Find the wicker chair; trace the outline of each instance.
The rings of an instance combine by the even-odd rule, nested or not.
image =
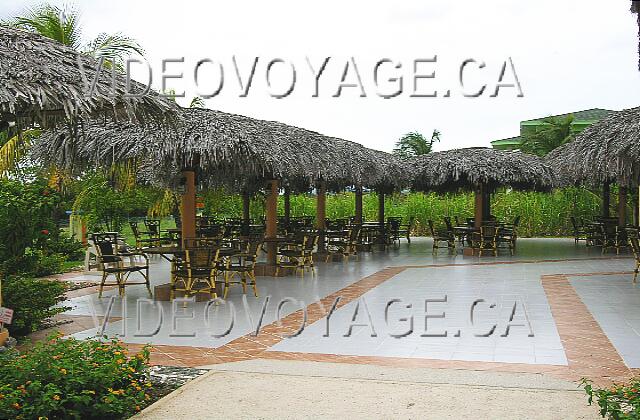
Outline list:
[[[152,296],[149,279],[149,265],[148,258],[145,254],[138,252],[131,252],[122,248],[120,240],[117,233],[96,233],[92,235],[92,239],[96,252],[96,259],[98,270],[103,272],[99,290],[98,298],[102,297],[103,289],[105,285],[113,285],[118,286],[120,296],[125,295],[125,287],[129,285],[146,285],[149,295]],[[138,273],[144,278],[144,282],[136,282],[134,283],[127,281],[132,273]],[[105,283],[109,275],[113,275],[115,279],[115,283]],[[135,260],[140,259],[140,264]]]
[[[402,217],[388,217],[386,227],[387,231],[386,235],[387,245],[393,245],[395,248],[399,248],[400,244],[401,233],[401,229]]]
[[[588,245],[588,233],[584,226],[584,223],[579,223],[575,217],[571,216],[570,219],[572,225],[574,237],[575,244],[577,245],[580,241],[585,241]]]
[[[412,231],[413,231],[415,224],[415,217],[411,216],[408,221],[408,225],[401,225],[399,229],[398,233],[400,237],[405,237],[406,239],[408,244],[410,244],[411,240],[410,236]]]
[[[140,250],[147,246],[152,246],[157,245],[157,241],[151,238],[144,238],[143,235],[147,235],[150,233],[145,231],[140,231],[137,221],[130,221],[129,223],[130,227],[135,239],[136,243],[136,249]]]
[[[637,279],[640,269],[640,240],[639,233],[638,229],[632,228],[634,229],[627,229],[627,235],[630,247],[633,253],[635,259],[636,265],[634,271],[633,284],[637,284]]]
[[[318,243],[319,237],[317,233],[304,233],[302,237],[297,241],[286,244],[278,250],[275,275],[278,276],[281,268],[288,269],[293,269],[296,274],[298,270],[301,270],[301,275],[304,276],[304,272],[307,268],[315,274],[313,258],[313,252]]]
[[[348,261],[349,257],[353,255],[357,257],[357,252],[358,240],[360,233],[360,228],[356,226],[352,226],[342,237],[334,238],[328,242],[326,262],[330,262],[334,255],[342,255],[344,260]]]
[[[432,251],[434,255],[437,255],[438,249],[443,248],[447,248],[449,252],[455,252],[455,238],[452,232],[448,230],[438,230],[436,229],[432,220],[428,220],[428,224],[433,240],[433,246]],[[440,244],[444,243],[444,245]]]
[[[223,268],[224,272],[224,297],[226,300],[231,284],[240,284],[243,289],[243,293],[246,294],[248,283],[252,286],[255,297],[258,297],[255,270],[259,251],[263,241],[261,239],[248,241],[243,251],[232,255],[227,258]],[[232,280],[237,276],[241,278],[236,281]],[[248,278],[249,283],[246,282]]]
[[[199,293],[208,293],[211,299],[217,298],[216,287],[216,280],[218,273],[218,268],[220,263],[219,254],[219,249],[206,246],[191,239],[186,239],[184,246],[184,255],[175,259],[173,263],[170,290],[170,299],[173,300],[176,292],[182,292],[186,297],[190,297]]]
[[[153,242],[153,244],[158,246],[161,245],[162,237],[161,239],[160,220],[158,219],[145,219],[144,224],[147,230],[147,234],[149,235],[149,239]]]
[[[478,250],[480,257],[484,251],[491,251],[494,256],[498,256],[498,246],[501,228],[497,226],[491,225],[484,225],[480,227],[480,232],[473,233],[473,247]]]
[[[608,249],[615,249],[617,255],[619,254],[621,249],[627,248],[628,244],[626,236],[626,231],[618,226],[610,224],[600,224],[601,234],[601,238],[602,254],[606,253]]]

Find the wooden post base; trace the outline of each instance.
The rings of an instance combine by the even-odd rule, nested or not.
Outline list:
[[[0,331],[0,346],[5,346],[6,343],[9,337],[9,334],[7,330],[6,329],[2,329],[4,330]]]
[[[264,263],[257,263],[255,267],[255,276],[267,276],[272,277],[276,276],[276,272],[277,266]],[[280,268],[277,277],[284,277],[289,275],[293,273],[293,268]]]
[[[463,257],[478,257],[479,255],[479,250],[474,248],[466,247],[463,250]]]
[[[154,287],[154,301],[170,301],[170,283],[159,285]],[[210,295],[207,293],[199,293],[195,295],[196,302],[206,302],[210,300]],[[218,283],[216,286],[216,292],[218,297],[222,298],[223,296],[224,288],[222,284]],[[184,297],[184,292],[176,292],[175,297],[177,298]]]

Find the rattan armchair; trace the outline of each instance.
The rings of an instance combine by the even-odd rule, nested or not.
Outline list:
[[[333,238],[328,241],[326,252],[327,252],[326,262],[331,261],[334,255],[342,255],[343,260],[349,261],[349,257],[353,255],[357,257],[357,249],[360,232],[360,227],[356,226],[353,226],[340,237]]]
[[[102,277],[99,289],[98,298],[102,297],[103,290],[105,285],[114,285],[118,287],[119,295],[122,296],[125,294],[125,287],[131,285],[146,285],[149,295],[152,296],[149,277],[149,263],[148,258],[145,254],[138,252],[132,252],[123,247],[121,242],[117,233],[93,233],[92,239],[96,252],[96,261],[98,270],[102,272]],[[134,273],[139,273],[143,278],[144,282],[129,282],[129,276]],[[114,276],[116,282],[107,284],[106,280],[110,275]]]
[[[220,261],[219,256],[219,249],[215,248],[187,239],[185,240],[184,253],[180,256],[176,256],[173,263],[170,287],[170,299],[174,300],[176,292],[180,292],[186,297],[190,297],[200,293],[208,293],[211,299],[217,298],[216,283]]]
[[[428,220],[429,229],[433,239],[433,244],[432,251],[434,255],[437,255],[438,249],[443,248],[447,248],[449,252],[455,252],[455,238],[453,232],[446,230],[440,230],[436,229],[432,220]]]
[[[490,251],[494,256],[498,256],[498,246],[501,228],[495,225],[484,225],[480,227],[480,231],[473,234],[473,248],[478,250],[479,256],[483,256],[483,252]]]
[[[256,281],[255,268],[257,261],[260,248],[262,244],[262,240],[256,240],[248,241],[242,251],[227,257],[224,266],[224,297],[226,300],[231,284],[241,284],[244,294],[246,294],[248,284],[252,286],[255,297],[258,297],[258,293]],[[239,280],[233,280],[239,275]]]

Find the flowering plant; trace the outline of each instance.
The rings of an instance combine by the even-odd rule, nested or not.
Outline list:
[[[634,378],[627,384],[615,384],[608,388],[594,388],[590,380],[583,379],[582,384],[589,398],[588,400],[590,405],[595,398],[600,408],[600,413],[602,417],[608,416],[608,418],[617,420],[640,419],[640,378]]]
[[[60,336],[52,336],[49,341],[37,344],[27,353],[20,355],[17,351],[1,356],[0,363],[0,418],[89,418],[112,419],[127,418],[143,408],[149,399],[148,390],[151,386],[148,376],[149,349],[145,347],[139,354],[129,355],[121,342],[111,341],[64,339]]]

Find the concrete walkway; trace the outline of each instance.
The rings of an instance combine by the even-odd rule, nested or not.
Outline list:
[[[424,418],[543,419],[599,419],[597,408],[587,406],[587,397],[574,383],[538,374],[496,372],[444,369],[411,369],[361,365],[255,359],[248,361],[209,366],[210,372],[193,381],[149,407],[136,417],[140,419],[270,418],[315,418],[319,417],[378,418]]]

